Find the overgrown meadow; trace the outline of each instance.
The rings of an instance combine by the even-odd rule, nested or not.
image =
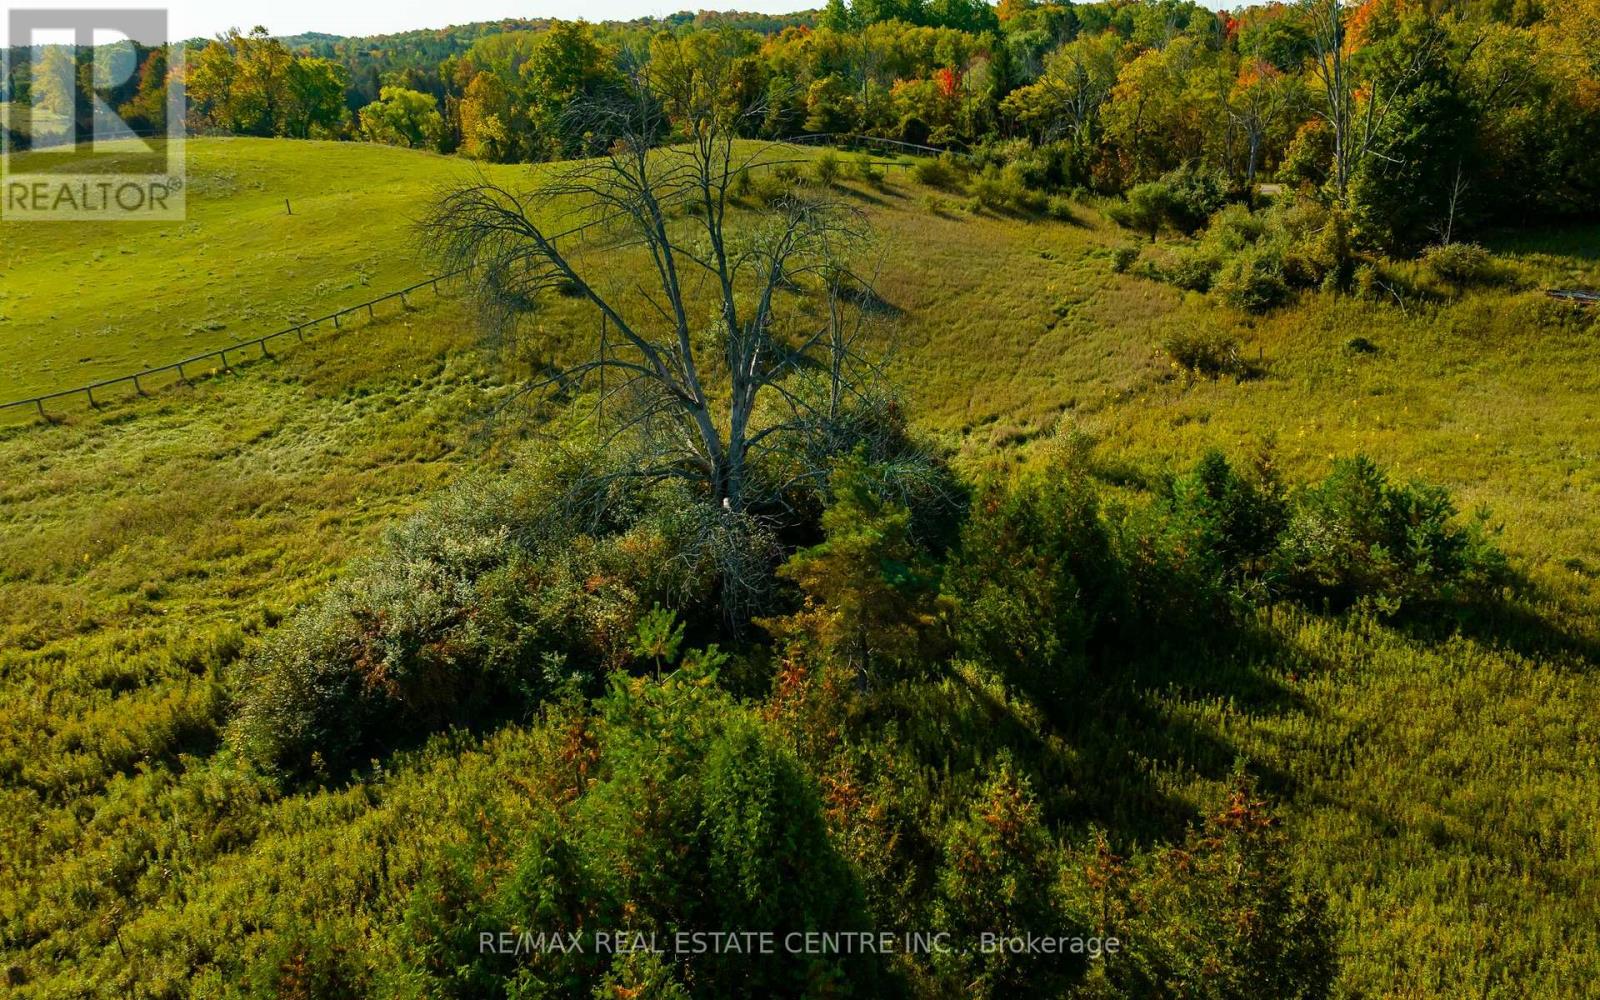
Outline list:
[[[1596,644],[1600,319],[1541,290],[1600,283],[1592,226],[1491,237],[1496,280],[1453,284],[1420,264],[1394,265],[1376,293],[1294,290],[1259,314],[1172,278],[1215,234],[1143,239],[1089,195],[1022,213],[935,169],[858,168],[849,153],[831,167],[789,167],[784,184],[828,185],[872,223],[880,296],[896,317],[883,344],[907,434],[948,476],[938,495],[886,496],[870,462],[842,460],[810,534],[788,539],[773,605],[757,625],[726,631],[683,498],[666,487],[618,487],[597,519],[552,516],[564,477],[593,456],[589,394],[535,407],[513,400],[520,380],[571,349],[592,319],[562,300],[540,315],[548,347],[510,359],[486,349],[460,287],[235,370],[91,411],[73,402],[0,431],[0,750],[5,838],[0,923],[8,985],[17,996],[951,995],[1198,996],[1582,996],[1598,978]],[[409,222],[455,165],[431,154],[372,145],[196,139],[191,220],[177,227],[23,227],[7,232],[0,315],[7,399],[246,338],[428,274]],[[1101,959],[973,955],[773,959],[483,955],[480,931],[618,928],[1031,929],[1125,939],[1127,951]],[[850,665],[858,642],[880,666],[864,684]]]

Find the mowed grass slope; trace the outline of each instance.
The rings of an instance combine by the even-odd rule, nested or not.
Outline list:
[[[179,222],[33,223],[7,225],[0,247],[0,336],[10,349],[0,360],[0,403],[78,387],[242,342],[385,295],[436,275],[415,225],[441,190],[483,179],[523,193],[536,187],[544,166],[482,164],[425,152],[360,143],[205,137],[187,142],[187,218]],[[36,152],[15,157],[15,170],[67,170],[61,154]],[[748,154],[763,162],[810,157],[814,151],[747,145]],[[124,159],[143,162],[149,149],[130,145]],[[560,210],[544,206],[557,231],[566,226]],[[93,160],[94,170],[107,171],[116,157]]]
[[[151,367],[256,337],[381,295],[431,276],[417,252],[413,222],[437,188],[477,173],[479,167],[456,159],[365,144],[229,138],[191,140],[187,145],[188,218],[180,222],[34,223],[7,225],[0,247],[0,336],[8,349],[0,359],[0,402],[65,389]],[[533,167],[487,167],[485,173],[505,183],[531,184]],[[17,169],[49,169],[60,155],[34,152],[16,159]]]
[[[1256,321],[1142,278],[1111,273],[1110,252],[1129,238],[1085,206],[1072,224],[977,215],[895,173],[885,187],[844,186],[880,233],[883,297],[902,312],[894,365],[913,422],[970,467],[1026,463],[1035,448],[1064,430],[1094,435],[1096,463],[1137,503],[1139,483],[1216,445],[1239,457],[1268,441],[1286,479],[1320,477],[1330,457],[1364,449],[1399,473],[1449,485],[1463,505],[1490,504],[1515,567],[1533,581],[1538,622],[1503,622],[1454,638],[1298,613],[1263,622],[1275,651],[1258,662],[1130,664],[1125,685],[1084,706],[1074,786],[1086,824],[1145,814],[1150,830],[1221,788],[1236,757],[1248,760],[1282,804],[1302,875],[1329,895],[1341,929],[1344,994],[1354,996],[1580,996],[1600,975],[1600,683],[1588,639],[1600,607],[1595,406],[1600,374],[1600,329],[1593,315],[1551,305],[1535,290],[1473,292],[1459,302],[1397,306],[1318,296]],[[201,384],[95,413],[65,408],[63,424],[0,429],[0,869],[14,874],[0,894],[5,962],[26,972],[24,995],[225,993],[270,943],[266,930],[313,917],[281,906],[368,898],[362,947],[392,952],[392,919],[433,844],[449,841],[481,805],[515,813],[523,797],[507,778],[546,751],[521,731],[446,740],[342,791],[276,792],[218,752],[230,665],[444,483],[513,458],[517,429],[479,419],[511,377],[478,352],[463,302],[433,301]],[[382,147],[203,139],[190,147],[194,164],[235,182],[195,193],[194,220],[208,227],[203,267],[246,273],[250,230],[226,225],[233,201],[252,207],[276,276],[204,286],[250,318],[325,312],[314,279],[333,281],[334,261],[385,261],[401,285],[422,269],[407,227],[436,183],[468,165]],[[174,236],[112,226],[17,229],[63,266],[99,253],[99,273],[201,316],[208,307],[146,279]],[[1267,371],[1260,381],[1193,381],[1174,374],[1158,346],[1173,330],[1229,331]],[[1507,244],[1528,285],[1600,280],[1583,233]],[[51,338],[106,305],[64,302],[29,343],[75,372]],[[272,215],[278,189],[315,190],[325,177],[336,189],[305,223]],[[582,330],[585,318],[568,302],[539,317],[556,355]],[[9,240],[0,255],[43,279],[51,273]],[[289,241],[286,227],[315,224],[325,235]],[[1355,357],[1344,344],[1359,334],[1380,351]],[[368,167],[387,185],[340,173],[338,165]],[[0,315],[18,304],[8,269]],[[102,342],[151,355],[120,334]],[[390,213],[349,213],[370,200]],[[27,364],[25,345],[3,363]]]

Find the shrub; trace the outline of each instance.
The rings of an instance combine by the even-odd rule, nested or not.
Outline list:
[[[1228,184],[1225,176],[1218,172],[1197,167],[1182,167],[1163,176],[1162,181],[1170,195],[1166,208],[1167,221],[1177,230],[1187,233],[1192,233],[1205,226],[1210,217],[1227,203]]]
[[[970,185],[972,200],[978,210],[988,209],[993,210],[1008,208],[1008,199],[1003,187],[998,167],[989,166],[973,178]]]
[[[654,967],[630,968],[628,959],[591,946],[577,951],[539,950],[519,957],[485,953],[478,947],[477,931],[513,929],[590,936],[594,931],[620,927],[663,935],[690,929],[772,933],[780,943],[789,932],[867,930],[862,894],[853,874],[830,841],[818,789],[791,754],[776,743],[760,720],[740,708],[716,686],[714,673],[692,665],[660,681],[618,678],[597,705],[598,718],[574,718],[581,733],[590,734],[582,791],[559,818],[547,808],[519,826],[473,842],[419,879],[402,929],[409,957],[429,996],[598,996],[601,980],[654,980],[666,989],[648,996],[689,996],[678,984],[693,983],[695,996],[786,995],[796,981],[852,981],[871,996],[882,965],[873,957],[710,951],[669,953]],[[505,837],[513,838],[506,858],[496,846]]]
[[[972,164],[979,169],[985,169],[991,166],[1001,168],[1030,154],[1033,148],[1028,139],[995,139],[984,142],[972,149]]]
[[[1131,863],[1115,856],[1103,837],[1083,863],[1066,867],[1075,882],[1067,888],[1094,937],[1117,937],[1122,947],[1091,967],[1083,992],[1086,996],[1139,998],[1161,996],[1224,998],[1267,997],[1310,1000],[1329,996],[1337,973],[1336,929],[1322,895],[1296,879],[1287,836],[1249,779],[1237,773],[1229,798],[1182,841]]]
[[[914,114],[909,114],[902,117],[898,125],[898,132],[900,140],[915,145],[926,145],[930,137],[930,130],[926,122]]]
[[[603,673],[633,662],[636,624],[652,605],[709,605],[715,581],[726,566],[725,549],[742,554],[760,549],[705,524],[706,510],[676,489],[640,491],[562,504],[566,470],[547,468],[484,485],[470,481],[450,492],[430,509],[388,534],[382,553],[341,582],[325,598],[278,627],[246,670],[230,739],[246,757],[283,776],[332,773],[396,745],[450,726],[486,724],[527,708],[570,677],[592,686]]]
[[[1320,188],[1329,180],[1329,166],[1333,161],[1333,132],[1322,119],[1314,118],[1300,126],[1286,150],[1282,161],[1276,173],[1276,179],[1293,188],[1313,189]]]
[[[813,162],[812,167],[814,176],[817,182],[824,186],[832,186],[838,181],[841,167],[838,155],[831,148],[821,152]]]
[[[253,989],[248,996],[291,998],[372,996],[374,991],[373,976],[363,953],[359,936],[335,922],[311,923],[300,917],[291,917],[266,936],[267,944],[263,953],[252,964],[248,978]]]
[[[1011,163],[1001,170],[1001,179],[1003,188],[1013,211],[1030,214],[1042,214],[1047,208],[1048,198],[1041,188],[1044,182],[1041,178],[1031,177],[1024,163]]]
[[[791,195],[798,176],[789,165],[782,165],[771,170],[758,172],[748,171],[743,175],[752,177],[747,186],[750,196],[758,203],[764,205],[772,205]]]
[[[1227,304],[1253,314],[1265,313],[1287,301],[1291,290],[1283,274],[1283,261],[1281,255],[1270,248],[1253,247],[1228,260],[1218,271],[1212,287]]]
[[[504,617],[521,585],[513,566],[521,544],[509,528],[523,507],[515,490],[487,493],[484,508],[476,513],[446,502],[389,534],[385,553],[340,584],[323,600],[275,630],[250,668],[232,738],[245,755],[272,770],[294,775],[360,761],[363,750],[481,712],[487,714],[512,693],[515,675],[531,651],[521,647],[522,629]]]
[[[864,183],[876,187],[884,183],[885,171],[875,163],[870,153],[862,153],[853,160],[853,167],[855,176]]]
[[[757,725],[740,718],[708,747],[700,794],[706,844],[707,886],[723,926],[747,928],[826,927],[832,919],[853,917],[861,902],[850,875],[830,843],[816,790],[793,756],[777,747]],[[728,970],[735,979],[741,976],[737,958]],[[795,879],[796,872],[811,872],[815,879]]]
[[[944,864],[939,874],[933,924],[956,940],[976,941],[984,932],[1065,934],[1064,916],[1053,888],[1058,872],[1054,847],[1029,781],[1004,757],[965,811],[950,824],[944,839]],[[959,984],[959,994],[974,997],[1012,997],[1032,992],[1057,996],[1066,984],[1081,975],[1084,959],[1035,952],[958,948],[935,956],[935,966],[950,985]]]
[[[1120,274],[1128,271],[1139,258],[1142,248],[1136,244],[1125,244],[1114,249],[1112,257],[1113,263],[1113,271]]]
[[[1251,374],[1251,368],[1242,358],[1237,340],[1224,334],[1212,332],[1182,332],[1169,336],[1161,345],[1176,367],[1186,372],[1210,378],[1217,378],[1224,375],[1243,377]]]
[[[1108,209],[1109,216],[1120,225],[1147,233],[1153,240],[1163,227],[1170,227],[1184,233],[1191,233],[1205,225],[1207,220],[1226,203],[1227,187],[1221,176],[1211,171],[1185,168],[1170,172],[1159,180],[1137,185],[1127,191],[1125,201]]]
[[[1366,301],[1378,301],[1388,296],[1383,286],[1383,274],[1377,265],[1372,263],[1363,263],[1355,269],[1352,282],[1352,291],[1359,298]]]
[[[1471,287],[1493,284],[1504,280],[1504,273],[1497,265],[1492,255],[1482,246],[1472,243],[1453,243],[1428,248],[1421,257],[1423,267],[1430,276],[1453,287],[1459,291]]]
[[[1252,477],[1240,475],[1219,451],[1209,451],[1190,474],[1170,481],[1161,500],[1173,531],[1186,540],[1190,551],[1200,554],[1214,565],[1208,574],[1226,581],[1238,593],[1256,590],[1270,571],[1270,561],[1287,518],[1287,501],[1267,462],[1259,463]]]
[[[1248,206],[1241,204],[1231,204],[1218,211],[1211,219],[1204,237],[1204,243],[1220,256],[1235,254],[1254,244],[1264,236],[1268,228],[1268,214],[1263,212],[1252,212]]]
[[[1343,607],[1366,600],[1382,613],[1395,614],[1406,602],[1427,602],[1480,594],[1504,580],[1505,560],[1489,539],[1484,511],[1466,524],[1455,523],[1456,510],[1448,492],[1437,486],[1392,483],[1378,466],[1363,456],[1337,461],[1326,480],[1299,492],[1276,555],[1279,571],[1298,594]]]
[[[941,154],[938,158],[920,160],[913,169],[914,178],[922,184],[950,191],[960,190],[965,172],[950,154]]]
[[[1177,253],[1173,264],[1163,272],[1163,276],[1170,283],[1182,289],[1204,293],[1210,290],[1215,277],[1222,265],[1222,259],[1207,246],[1201,245]]]
[[[631,951],[620,955],[612,961],[611,968],[592,996],[610,998],[625,998],[638,997],[653,1000],[692,1000],[693,994],[677,980],[672,964],[659,953],[651,951]]]
[[[1047,195],[1029,188],[1024,179],[1024,173],[1017,164],[1010,164],[1003,168],[988,166],[972,181],[971,190],[974,198],[982,208],[994,211],[1024,214],[1041,214],[1048,204]]]
[[[882,479],[858,456],[840,462],[829,479],[833,500],[822,515],[823,543],[795,553],[778,571],[779,576],[794,582],[806,596],[805,608],[797,614],[764,624],[781,637],[815,644],[827,658],[853,668],[862,684],[905,668],[916,668],[932,657],[938,604],[938,568],[912,536],[912,511],[885,495]]]
[[[1346,291],[1350,288],[1356,261],[1351,245],[1349,221],[1342,211],[1336,209],[1326,213],[1326,221],[1311,239],[1303,240],[1297,254],[1306,287],[1318,286],[1328,291]]]
[[[986,142],[974,150],[973,163],[980,168],[995,167],[999,169],[1014,167],[1023,185],[1031,190],[1053,192],[1081,185],[1088,178],[1087,153],[1065,142],[1046,143],[1036,147],[1025,139]]]
[[[1255,212],[1240,204],[1227,205],[1215,213],[1198,243],[1173,255],[1173,263],[1161,273],[1161,279],[1189,291],[1213,292],[1229,305],[1254,313],[1264,313],[1285,302],[1294,288],[1320,288],[1334,292],[1351,287],[1355,262],[1349,246],[1348,227],[1341,212],[1327,210],[1313,201],[1290,199]]]
[[[1159,182],[1149,182],[1132,187],[1126,194],[1124,202],[1114,204],[1107,209],[1107,214],[1119,225],[1146,233],[1153,241],[1167,220],[1173,203],[1173,194],[1166,184]]]

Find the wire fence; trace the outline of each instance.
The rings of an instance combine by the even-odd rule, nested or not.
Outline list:
[[[103,380],[87,385],[48,393],[0,404],[0,412],[33,406],[41,418],[49,419],[44,403],[83,395],[90,407],[99,408],[101,401],[94,396],[97,389],[104,396],[117,386],[129,386],[137,396],[148,395],[144,382],[168,373],[176,373],[178,381],[190,385],[193,381],[190,371],[212,360],[220,361],[223,369],[231,371],[230,354],[239,362],[246,360],[252,350],[259,350],[263,358],[273,357],[267,345],[276,340],[292,336],[303,343],[307,332],[331,323],[335,330],[342,329],[344,319],[365,312],[369,319],[375,319],[378,305],[398,299],[406,306],[406,296],[431,288],[436,295],[441,282],[458,276],[464,272],[456,271],[423,280],[407,287],[314,319],[307,320],[250,340],[240,341],[174,362]]]
[[[818,145],[829,144],[848,148],[862,146],[873,148],[895,155],[908,155],[930,157],[949,155],[959,159],[972,160],[972,154],[950,149],[855,133],[815,133],[789,138],[785,142],[800,145]]]
[[[149,396],[145,382],[173,372],[178,383],[193,385],[190,369],[199,369],[206,361],[219,361],[223,370],[232,371],[229,354],[241,363],[248,359],[251,351],[259,350],[261,358],[273,358],[268,346],[271,342],[292,336],[304,344],[307,331],[315,331],[329,324],[336,330],[343,329],[345,319],[365,313],[368,319],[376,319],[376,306],[398,299],[407,306],[406,296],[428,289],[439,295],[441,283],[460,277],[467,272],[463,269],[427,278],[406,287],[316,318],[293,324],[256,338],[237,342],[173,362],[67,389],[59,390],[0,404],[0,414],[30,407],[46,422],[51,418],[44,404],[83,396],[90,408],[99,409],[102,401],[95,398],[96,390],[106,397],[117,387],[128,386],[136,396]],[[780,141],[774,145],[811,145],[827,143],[831,135],[843,145],[853,144],[858,140],[875,140],[900,148],[910,155],[941,155],[945,150],[865,136],[821,133]],[[612,216],[593,220],[552,236],[552,240],[573,236],[614,221]],[[800,163],[805,160],[774,160],[748,163],[744,169]],[[906,166],[897,162],[885,162],[884,166]]]

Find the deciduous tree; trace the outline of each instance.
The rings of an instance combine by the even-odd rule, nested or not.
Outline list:
[[[415,148],[427,147],[436,144],[442,132],[443,124],[435,99],[430,95],[395,87],[383,87],[380,93],[380,100],[360,111],[360,132],[369,141]]]

